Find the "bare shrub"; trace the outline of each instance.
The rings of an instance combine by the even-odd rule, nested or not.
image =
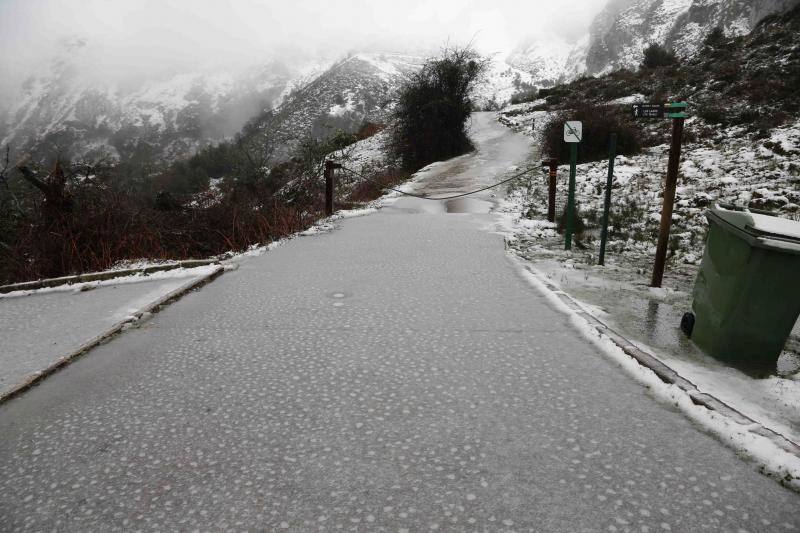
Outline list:
[[[552,157],[556,157],[562,162],[568,161],[570,148],[563,138],[564,123],[569,120],[580,120],[583,124],[583,139],[578,148],[578,159],[579,163],[601,160],[608,157],[608,150],[609,140],[612,133],[617,133],[617,154],[624,155],[633,155],[641,151],[641,129],[620,110],[612,106],[594,106],[588,105],[572,111],[564,111],[553,115],[545,126],[543,132],[543,150]]]

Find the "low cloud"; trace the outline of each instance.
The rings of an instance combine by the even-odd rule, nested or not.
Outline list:
[[[270,56],[292,53],[329,56],[355,49],[409,50],[438,47],[448,42],[459,44],[471,42],[483,53],[505,53],[522,41],[554,35],[575,38],[585,32],[592,18],[601,8],[605,0],[574,0],[567,5],[561,2],[502,0],[410,0],[389,2],[376,0],[338,0],[334,3],[316,0],[113,0],[3,0],[0,4],[0,72],[0,93],[6,100],[26,76],[45,70],[55,54],[65,52],[65,43],[84,39],[91,53],[86,54],[87,75],[116,79],[133,78],[176,69],[212,67],[216,65],[251,64]]]

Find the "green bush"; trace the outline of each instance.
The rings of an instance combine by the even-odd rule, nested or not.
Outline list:
[[[705,37],[704,43],[706,46],[715,47],[725,42],[725,34],[723,28],[717,26]]]
[[[655,43],[653,43],[644,50],[644,58],[641,67],[644,69],[650,69],[669,66],[677,64],[678,62],[676,55],[671,51]]]
[[[487,62],[470,48],[445,50],[441,57],[428,60],[423,66],[401,89],[397,105],[393,114],[394,121],[391,148],[407,170],[416,170],[432,162],[449,158],[465,153],[473,148],[466,131],[466,123],[473,109],[473,103],[470,97],[472,90],[485,71]]]
[[[511,98],[511,103],[516,104],[532,102],[538,99],[539,91],[534,87],[515,93]]]
[[[703,107],[696,112],[697,116],[704,120],[710,124],[715,124],[728,125],[728,118],[725,111],[720,108],[712,107]]]

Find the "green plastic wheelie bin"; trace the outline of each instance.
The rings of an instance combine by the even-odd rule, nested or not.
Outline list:
[[[800,222],[751,212],[730,210],[717,207],[708,211],[709,230],[704,254],[693,293],[692,313],[685,314],[681,327],[698,347],[709,355],[744,370],[760,374],[774,373],[777,361],[800,314]]]

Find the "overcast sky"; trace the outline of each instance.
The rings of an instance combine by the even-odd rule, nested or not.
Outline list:
[[[297,47],[312,53],[319,50],[336,53],[372,46],[386,49],[437,46],[446,42],[463,43],[473,39],[477,48],[484,53],[505,52],[532,36],[551,33],[572,37],[582,34],[605,0],[371,0],[0,0],[0,85],[0,91],[7,92],[10,79],[19,79],[42,64],[65,37],[80,37],[103,50],[103,58],[97,69],[139,71],[171,65],[190,66],[224,61],[253,62],[282,47]]]

